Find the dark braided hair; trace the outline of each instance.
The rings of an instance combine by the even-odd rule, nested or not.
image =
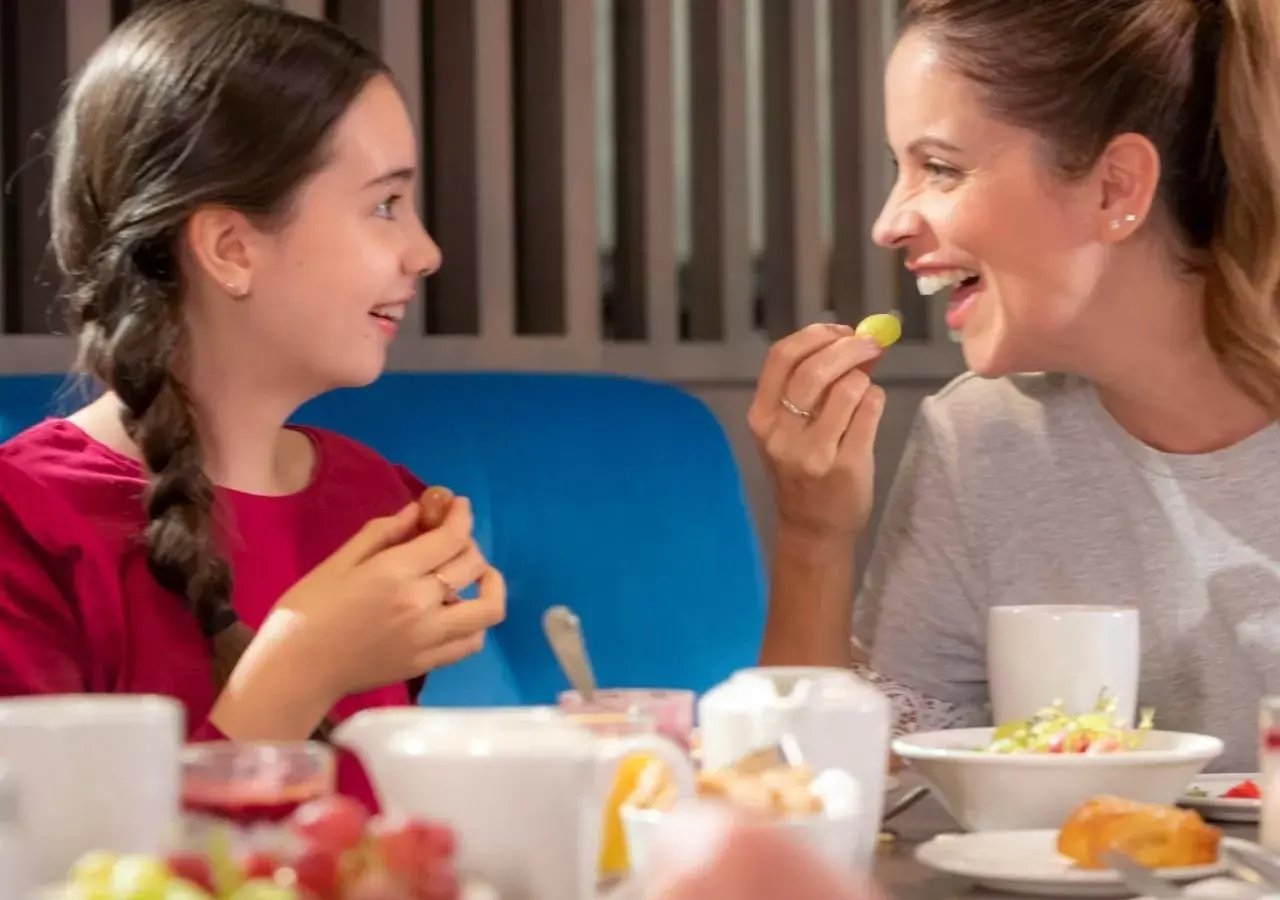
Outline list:
[[[72,331],[78,338],[81,367],[119,395],[124,428],[138,447],[150,480],[146,495],[148,566],[156,582],[185,601],[211,644],[214,680],[221,689],[253,635],[232,611],[232,573],[219,547],[216,491],[204,469],[197,406],[184,383],[187,342],[179,248],[185,223],[199,208],[215,204],[236,209],[268,225],[284,222],[298,187],[325,164],[331,130],[369,81],[388,70],[376,56],[329,24],[246,0],[188,0],[147,5],[118,27],[87,64],[67,97],[57,128],[50,208],[53,248],[63,275]]]

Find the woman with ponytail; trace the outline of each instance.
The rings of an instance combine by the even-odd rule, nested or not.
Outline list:
[[[421,278],[439,268],[440,255],[413,207],[418,152],[409,117],[385,66],[376,56],[328,24],[247,0],[148,4],[112,33],[69,89],[57,127],[50,208],[53,250],[63,275],[82,367],[106,389],[100,398],[65,419],[48,419],[0,446],[0,694],[156,691],[184,701],[192,738],[296,739],[325,734],[330,724],[364,707],[412,703],[425,672],[473,653],[504,613],[505,588],[473,542],[467,500],[429,491],[406,471],[339,435],[284,424],[303,402],[334,387],[368,384],[382,372],[390,339]],[[455,604],[456,592],[478,582],[479,599]]]
[[[854,601],[854,543],[865,531],[873,501],[872,445],[885,399],[866,374],[881,349],[838,326],[816,325],[780,341],[764,368],[750,421],[774,478],[779,511],[764,662],[857,666],[894,697],[902,730],[986,723],[986,615],[997,604],[1129,604],[1141,609],[1141,705],[1155,707],[1161,728],[1217,734],[1228,742],[1217,767],[1248,771],[1256,762],[1256,706],[1261,693],[1280,694],[1280,383],[1280,1],[1262,0],[904,0],[902,33],[889,61],[885,84],[886,129],[898,176],[872,232],[876,242],[902,256],[924,294],[941,293],[971,371],[923,402],[886,505],[861,591]]]

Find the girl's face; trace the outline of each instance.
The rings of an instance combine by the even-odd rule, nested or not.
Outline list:
[[[327,164],[300,188],[283,226],[265,231],[241,224],[237,231],[235,273],[247,283],[223,286],[231,296],[216,290],[193,304],[193,350],[215,361],[214,368],[235,368],[237,380],[249,379],[260,391],[281,392],[301,401],[335,387],[368,385],[385,368],[388,346],[415,295],[417,281],[441,266],[441,252],[425,229],[415,207],[418,151],[412,124],[399,94],[390,79],[379,77],[370,82],[333,129]]]

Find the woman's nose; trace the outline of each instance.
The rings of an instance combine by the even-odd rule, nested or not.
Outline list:
[[[888,249],[900,247],[919,234],[923,228],[923,220],[918,212],[899,203],[891,196],[873,224],[871,232],[872,239],[878,246]]]

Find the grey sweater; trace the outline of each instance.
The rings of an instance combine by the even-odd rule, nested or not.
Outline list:
[[[964,375],[923,404],[895,481],[854,614],[854,633],[865,662],[894,700],[904,729],[988,724],[985,648],[986,611],[991,605],[1073,603],[1134,605],[1140,609],[1142,651],[1139,705],[1155,707],[1157,728],[1214,734],[1226,741],[1226,751],[1211,769],[1252,773],[1257,767],[1257,705],[1263,694],[1280,693],[1280,514],[1280,424],[1269,427],[1228,449],[1203,455],[1165,455],[1134,440],[1106,413],[1091,385],[1074,377],[1037,374],[990,380]]]

